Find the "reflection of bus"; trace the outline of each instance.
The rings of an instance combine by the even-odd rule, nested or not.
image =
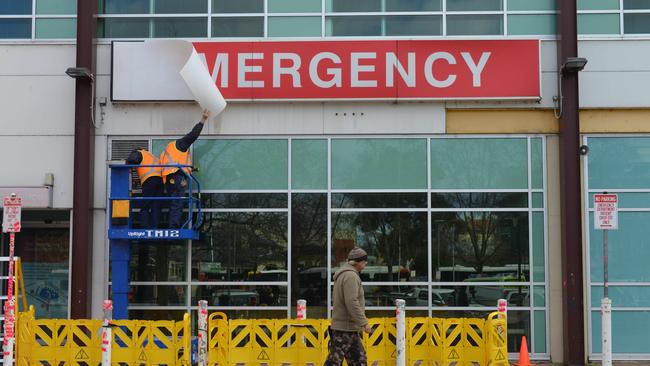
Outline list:
[[[403,266],[393,265],[391,271],[392,275],[389,274],[388,266],[384,265],[368,265],[360,274],[362,281],[379,281],[383,282],[392,281],[409,281],[411,274],[408,269]],[[332,267],[332,277],[339,268],[340,267]]]

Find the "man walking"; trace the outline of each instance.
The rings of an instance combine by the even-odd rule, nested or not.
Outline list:
[[[325,366],[340,366],[345,357],[349,366],[367,366],[367,356],[361,340],[361,331],[372,332],[365,314],[365,304],[363,287],[359,274],[367,265],[367,254],[363,249],[355,247],[348,254],[348,263],[338,270],[334,277],[332,321],[331,325],[329,354],[325,362]]]
[[[188,185],[188,175],[191,174],[191,168],[187,167],[180,169],[174,165],[192,165],[189,149],[199,136],[203,128],[204,124],[208,119],[210,115],[209,110],[203,110],[202,119],[196,124],[190,132],[181,138],[170,142],[162,152],[160,158],[160,164],[167,165],[162,170],[162,177],[169,197],[181,197],[185,195],[185,191]],[[178,199],[170,201],[169,222],[169,228],[180,228],[182,224],[181,220],[182,218],[184,200]]]

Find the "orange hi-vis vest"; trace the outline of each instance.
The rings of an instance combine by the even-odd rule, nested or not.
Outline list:
[[[162,167],[143,166],[136,168],[136,170],[140,180],[140,184],[143,184],[148,178],[156,176],[161,178],[162,172]],[[142,158],[141,165],[155,165],[159,164],[158,159],[153,155],[149,151],[141,149],[140,151]]]
[[[189,151],[183,152],[176,148],[176,141],[174,140],[169,143],[166,147],[161,154],[160,159],[160,164],[165,165],[191,165],[192,163]],[[175,173],[180,168],[173,166],[169,167],[163,167],[162,172],[163,180],[168,175]],[[191,174],[191,168],[182,168],[188,175]]]

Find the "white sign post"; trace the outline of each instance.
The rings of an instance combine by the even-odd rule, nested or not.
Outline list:
[[[395,299],[396,311],[396,366],[406,366],[406,323],[405,300],[401,299]]]
[[[3,201],[3,220],[2,231],[10,233],[9,259],[7,300],[4,307],[5,321],[4,327],[3,354],[3,365],[13,365],[13,359],[15,339],[14,327],[15,323],[15,300],[13,295],[14,291],[14,261],[15,239],[15,233],[20,232],[21,226],[21,218],[22,198],[11,193],[11,196],[5,197]]]
[[[198,366],[207,366],[208,364],[208,302],[205,300],[200,300],[198,303]]]
[[[603,264],[604,296],[601,302],[602,332],[602,366],[612,366],[612,345],[611,322],[611,299],[608,298],[608,230],[618,230],[618,196],[615,194],[594,194],[594,227],[598,230],[603,230]]]
[[[102,327],[101,346],[102,360],[101,366],[111,366],[112,340],[112,331],[111,327],[113,307],[112,300],[104,300],[103,305],[103,318]]]

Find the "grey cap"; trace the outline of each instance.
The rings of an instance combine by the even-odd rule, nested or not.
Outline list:
[[[358,247],[354,247],[349,253],[348,256],[348,260],[356,261],[358,262],[362,261],[367,260],[367,255],[366,251]]]

